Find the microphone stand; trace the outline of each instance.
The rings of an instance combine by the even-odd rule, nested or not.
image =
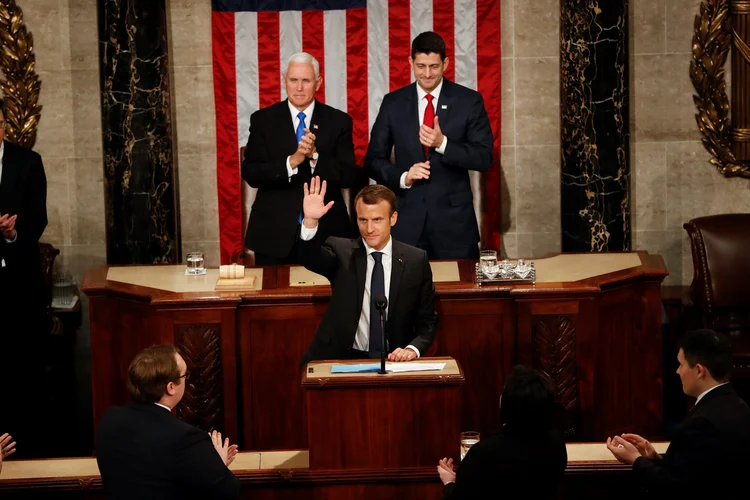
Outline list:
[[[386,352],[389,350],[386,344],[385,323],[385,308],[378,308],[379,312],[381,328],[381,366],[379,374],[386,374]]]

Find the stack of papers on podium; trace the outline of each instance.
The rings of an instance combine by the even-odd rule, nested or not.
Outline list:
[[[419,371],[438,371],[443,370],[446,364],[445,362],[439,363],[403,362],[398,363],[394,362],[386,362],[386,371],[396,373]],[[331,374],[342,373],[351,373],[378,372],[380,369],[380,363],[361,363],[359,364],[336,364],[331,367]]]

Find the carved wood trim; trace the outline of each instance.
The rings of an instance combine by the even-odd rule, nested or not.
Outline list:
[[[558,400],[564,411],[564,431],[567,438],[574,438],[578,432],[578,423],[580,412],[580,401],[578,395],[577,366],[576,359],[576,330],[571,316],[559,315],[535,315],[532,319],[533,366],[546,374],[551,380],[556,390]]]
[[[183,399],[177,407],[177,416],[189,423],[207,431],[222,427],[224,402],[220,335],[221,331],[221,324],[181,324],[175,326],[175,343],[187,365],[190,374]]]

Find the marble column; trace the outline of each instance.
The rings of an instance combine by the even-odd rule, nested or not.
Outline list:
[[[102,103],[102,128],[104,151],[107,258],[109,264],[146,264],[179,262],[180,256],[178,203],[173,142],[173,125],[168,60],[167,16],[165,0],[98,0],[101,99]]]
[[[560,54],[561,114],[561,209],[562,250],[568,252],[592,252],[630,250],[630,208],[629,124],[628,1],[561,0]]]

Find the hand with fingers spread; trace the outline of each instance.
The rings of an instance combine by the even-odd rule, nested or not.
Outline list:
[[[0,458],[4,459],[15,453],[16,449],[16,443],[8,433],[3,433],[5,434],[0,435]]]
[[[213,446],[221,458],[225,465],[229,466],[236,456],[237,452],[236,449],[236,445],[234,452],[230,453],[229,439],[227,437],[222,443],[222,437],[220,432],[213,430],[210,434]]]
[[[411,186],[415,181],[423,179],[429,179],[430,175],[430,162],[428,161],[416,163],[408,170],[404,183],[408,186]]]
[[[408,348],[397,348],[392,352],[388,354],[388,361],[401,362],[406,361],[410,361],[416,358],[418,356],[414,350],[407,347]]]
[[[445,457],[439,461],[437,468],[441,481],[445,485],[451,482],[455,482],[456,478],[456,474],[454,471],[454,467],[452,458],[445,458]]]
[[[444,136],[439,125],[439,117],[435,116],[433,125],[435,127],[431,128],[425,125],[421,125],[419,133],[420,137],[420,141],[423,146],[430,148],[439,148],[442,144]]]
[[[636,447],[630,442],[619,436],[615,436],[609,439],[608,437],[606,445],[609,450],[617,460],[626,465],[632,465],[641,455]]]
[[[311,179],[309,190],[306,182],[304,188],[303,210],[304,216],[303,224],[309,229],[317,227],[319,219],[323,217],[334,205],[334,201],[330,201],[327,205],[325,202],[325,195],[327,186],[325,181],[321,182],[320,177],[316,176]]]
[[[643,457],[653,460],[661,460],[662,456],[656,452],[653,446],[649,441],[637,434],[624,433],[620,436],[625,440],[634,445]]]

